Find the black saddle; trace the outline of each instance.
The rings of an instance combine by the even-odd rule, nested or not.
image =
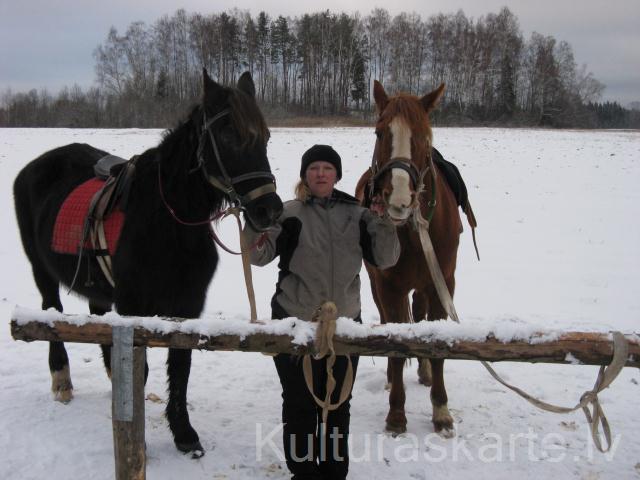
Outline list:
[[[94,172],[96,177],[102,180],[106,180],[110,177],[114,177],[118,175],[118,173],[124,164],[126,164],[129,160],[113,155],[106,155],[98,160],[98,161],[94,166]]]
[[[458,205],[466,212],[466,207],[468,203],[468,194],[466,186],[456,165],[446,160],[436,148],[432,146],[432,159],[444,176],[448,184],[452,190],[456,199]]]
[[[127,203],[129,191],[135,174],[135,166],[138,155],[134,156],[131,160],[112,155],[107,155],[98,160],[94,167],[94,172],[97,178],[106,182],[104,187],[96,193],[90,205],[89,213],[88,217],[101,221],[105,217],[117,206],[124,211]]]

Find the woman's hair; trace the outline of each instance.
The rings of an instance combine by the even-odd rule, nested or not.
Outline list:
[[[296,185],[294,190],[296,199],[305,202],[312,195],[309,188],[305,181],[301,178]]]

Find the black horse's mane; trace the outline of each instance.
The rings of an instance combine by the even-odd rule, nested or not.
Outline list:
[[[157,157],[161,162],[162,176],[169,190],[176,182],[181,183],[187,180],[188,174],[195,165],[195,158],[203,125],[203,103],[192,104],[188,111],[188,114],[173,127],[163,131],[161,143],[154,149]],[[254,99],[245,93],[235,88],[225,88],[226,98],[226,104],[230,112],[229,119],[237,135],[237,148],[242,149],[258,144],[265,144],[269,137],[269,131],[262,115]],[[196,183],[191,186],[197,189],[202,188],[205,195],[214,195],[213,205],[215,209],[222,209],[229,205],[227,198],[216,191],[212,191]],[[220,106],[215,111],[219,111],[225,106]],[[211,111],[209,115],[215,114]]]
[[[225,88],[227,95],[227,102],[229,106],[231,122],[241,141],[239,147],[243,148],[268,141],[270,133],[265,121],[255,101],[245,93],[233,88]],[[202,122],[201,111],[202,103],[192,105],[189,109],[189,114],[174,127],[165,130],[160,147],[169,146],[176,137],[197,141],[197,134],[192,138],[183,130],[197,130]]]

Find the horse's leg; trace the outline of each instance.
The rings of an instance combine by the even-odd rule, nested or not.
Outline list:
[[[406,432],[406,427],[407,421],[405,411],[405,402],[406,396],[403,381],[403,371],[405,362],[404,358],[390,358],[388,360],[388,365],[387,374],[391,384],[391,388],[389,396],[389,404],[390,408],[386,420],[386,429],[391,432],[397,434]],[[388,287],[378,289],[378,297],[380,301],[381,314],[384,318],[385,323],[404,323],[408,321],[408,300],[407,295],[402,292],[396,291]]]
[[[375,304],[379,312],[380,316],[381,323],[384,324],[386,323],[383,312],[382,307],[380,303],[377,291],[377,282],[380,281],[376,279],[375,273],[375,269],[370,269],[369,273],[372,295]],[[392,367],[391,363],[388,358],[387,369],[387,382],[385,385],[385,390],[390,391],[392,384]]]
[[[412,313],[414,321],[417,322],[424,320],[426,318],[427,306],[427,297],[425,293],[417,290],[413,292],[412,301]],[[418,361],[418,371],[417,369],[419,383],[426,386],[432,386],[432,375],[431,364],[427,358],[419,358]]]
[[[455,432],[453,424],[453,419],[448,409],[448,399],[444,381],[444,359],[430,359],[432,370],[433,383],[431,389],[431,401],[433,410],[432,417],[435,431],[441,435],[448,438],[454,436]],[[431,321],[447,319],[447,314],[438,297],[435,288],[429,290],[429,297],[428,320]],[[453,296],[455,285],[455,280],[451,278],[445,282],[452,296]]]
[[[186,453],[191,452],[194,459],[204,455],[204,450],[199,440],[198,435],[190,423],[187,408],[187,390],[191,364],[191,349],[174,349],[170,348],[167,361],[167,368],[169,388],[169,397],[165,413],[177,448],[181,451]]]
[[[405,411],[405,403],[406,397],[403,379],[403,372],[406,358],[394,358],[390,357],[388,360],[388,369],[391,373],[391,387],[389,397],[389,404],[390,408],[386,420],[386,429],[391,432],[397,434],[406,432],[407,421]]]
[[[63,342],[50,342],[48,359],[52,380],[52,385],[51,387],[55,400],[67,404],[73,399],[73,387],[70,376],[69,361],[67,353]],[[62,313],[63,309],[60,299],[59,292],[59,282],[51,276],[43,265],[40,265],[37,259],[31,258],[33,274],[36,285],[42,296],[42,310],[53,308]]]

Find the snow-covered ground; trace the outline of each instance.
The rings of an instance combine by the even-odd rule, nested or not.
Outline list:
[[[435,146],[462,170],[479,223],[478,238],[482,262],[476,262],[468,228],[463,235],[457,270],[456,306],[463,322],[510,321],[548,328],[640,331],[640,225],[636,216],[640,211],[640,131],[565,131],[440,128],[434,131]],[[386,360],[362,358],[352,400],[352,479],[488,479],[526,478],[640,479],[639,371],[626,368],[600,399],[616,437],[612,451],[605,456],[594,449],[582,412],[562,416],[539,411],[493,381],[477,362],[448,360],[445,367],[450,408],[456,421],[457,438],[446,440],[434,435],[427,389],[418,385],[414,362],[406,369],[408,433],[395,439],[383,432],[388,397],[384,389]],[[41,301],[20,243],[13,210],[12,182],[21,167],[47,149],[72,142],[86,142],[121,156],[130,156],[158,143],[160,130],[0,129],[0,316],[6,324],[0,331],[0,479],[108,479],[114,477],[110,412],[111,392],[97,345],[67,344],[76,396],[68,406],[52,401],[45,343],[14,342],[10,337],[8,323],[15,305],[38,309]],[[256,353],[194,352],[189,395],[191,419],[207,452],[201,460],[192,460],[175,450],[163,413],[165,397],[164,350],[150,348],[146,406],[147,470],[150,479],[288,479],[281,457],[280,386],[271,359]],[[360,174],[369,165],[374,138],[372,129],[273,129],[269,153],[281,196],[291,198],[301,153],[313,143],[331,143],[342,156],[344,176],[339,187],[351,193]],[[549,402],[572,406],[595,381],[597,366],[497,364],[505,378]],[[209,292],[206,314],[239,319],[249,316],[239,258],[224,254]],[[259,316],[267,318],[277,268],[273,265],[254,271]],[[363,318],[368,324],[379,321],[363,271]],[[227,220],[218,228],[226,243],[237,244],[234,220]],[[62,296],[67,313],[88,312],[84,302],[71,296]]]

